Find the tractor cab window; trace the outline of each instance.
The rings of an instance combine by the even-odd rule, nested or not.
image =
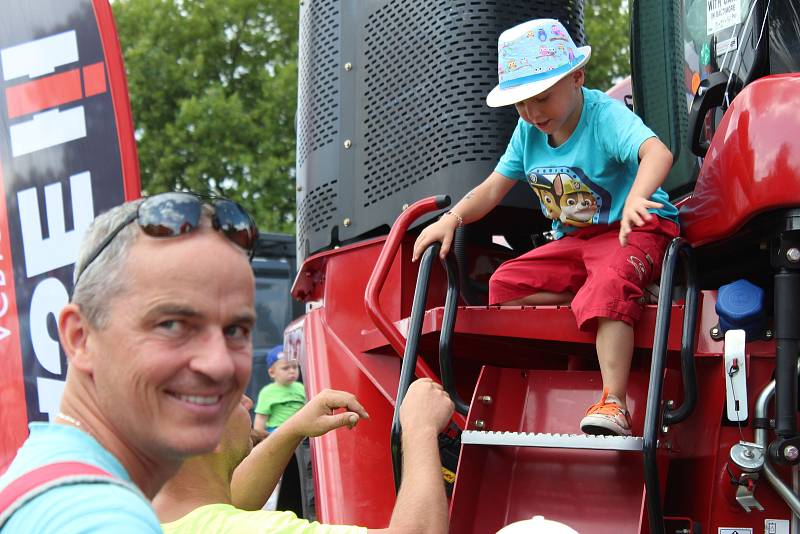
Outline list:
[[[674,164],[664,186],[673,199],[692,190],[710,141],[726,109],[743,87],[755,80],[771,73],[797,70],[797,41],[800,28],[797,3],[774,0],[636,0],[632,5],[632,67],[635,110],[673,152]]]
[[[741,89],[754,80],[769,73],[768,47],[769,43],[767,8],[769,2],[764,0],[685,0],[682,11],[683,57],[684,86],[689,107],[688,126],[688,147],[695,156],[703,157],[724,112]]]

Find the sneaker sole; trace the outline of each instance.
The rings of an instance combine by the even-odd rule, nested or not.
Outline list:
[[[630,432],[626,432],[616,431],[606,427],[589,424],[581,426],[581,430],[588,435],[613,436],[619,436],[628,437],[632,434]]]

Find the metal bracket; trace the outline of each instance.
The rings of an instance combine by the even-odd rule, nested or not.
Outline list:
[[[744,330],[729,330],[725,333],[724,352],[724,366],[726,393],[727,418],[731,421],[745,421],[748,417],[747,377],[746,370],[745,345],[746,339]]]
[[[764,510],[763,506],[758,502],[754,496],[755,482],[758,478],[758,473],[742,473],[739,478],[739,485],[737,486],[736,497],[737,502],[741,505],[744,510],[749,513],[753,509],[760,511]]]

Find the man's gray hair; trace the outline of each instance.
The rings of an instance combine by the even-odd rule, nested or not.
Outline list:
[[[80,307],[82,312],[94,327],[105,327],[108,320],[107,312],[109,303],[112,297],[125,291],[127,278],[123,273],[129,248],[136,240],[140,233],[137,224],[130,224],[121,230],[118,234],[80,276],[80,283],[74,287],[72,301]],[[142,200],[138,199],[115,207],[99,215],[91,224],[84,235],[74,269],[73,284],[77,275],[81,273],[90,257],[111,232],[137,211],[138,207]]]
[[[137,199],[113,208],[95,218],[84,235],[74,269],[72,302],[78,305],[92,326],[103,328],[109,323],[108,311],[111,300],[127,290],[128,277],[124,273],[129,250],[141,233],[138,225],[132,222],[120,231],[97,257],[87,266],[90,257],[113,230],[130,218],[138,209],[143,199]],[[201,221],[210,221],[214,213],[214,208],[207,204],[202,204]],[[79,284],[75,278],[84,269]]]

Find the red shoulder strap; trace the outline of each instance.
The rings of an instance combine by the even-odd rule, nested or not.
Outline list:
[[[11,515],[28,501],[54,487],[70,484],[92,482],[103,482],[132,487],[130,483],[119,479],[101,468],[81,462],[57,462],[38,467],[20,476],[0,491],[0,529]]]

